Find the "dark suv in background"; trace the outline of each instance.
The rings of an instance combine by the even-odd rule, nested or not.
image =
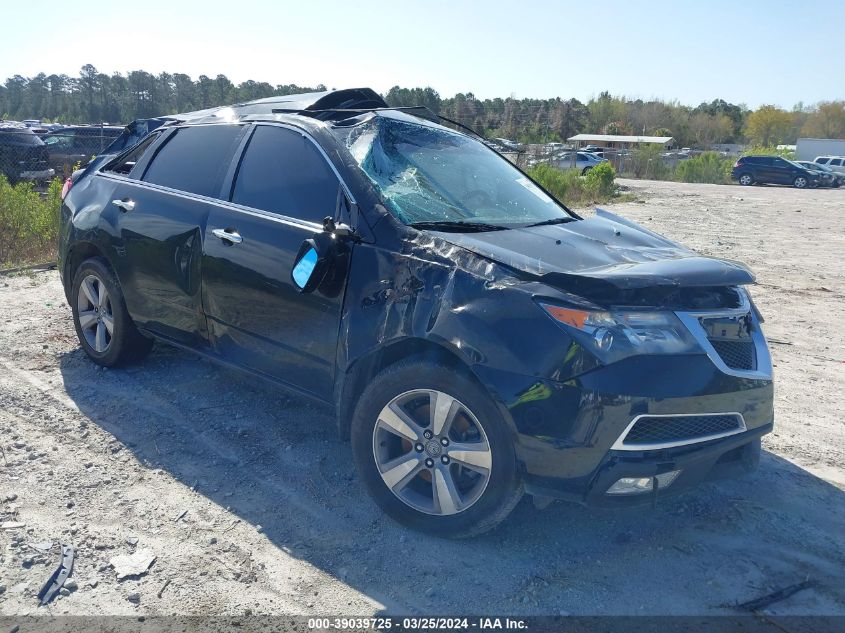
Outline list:
[[[523,493],[597,504],[650,503],[706,480],[741,473],[757,464],[761,437],[773,428],[772,367],[760,317],[745,286],[755,279],[742,264],[697,254],[625,219],[601,210],[587,220],[570,211],[479,138],[437,124],[437,115],[425,109],[391,109],[374,91],[363,89],[272,98],[211,111],[172,116],[133,147],[97,159],[69,188],[60,212],[59,267],[81,346],[94,362],[110,367],[141,358],[156,339],[263,378],[334,408],[341,437],[349,438],[360,479],[383,510],[405,524],[440,535],[465,536],[489,529],[508,515]]]
[[[48,150],[50,166],[61,176],[68,177],[77,163],[83,167],[87,165],[93,157],[102,153],[123,131],[123,127],[113,126],[90,126],[70,126],[54,131],[41,137]]]
[[[48,180],[56,174],[50,167],[48,161],[48,150],[40,138],[30,129],[21,124],[6,122],[0,122],[0,172],[12,184],[22,180]]]
[[[821,181],[821,175],[816,171],[808,169],[794,162],[778,156],[743,156],[737,160],[732,170],[731,178],[746,186],[756,184],[775,184],[790,185],[799,189],[818,186]]]

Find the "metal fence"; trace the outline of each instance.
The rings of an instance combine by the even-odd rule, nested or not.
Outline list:
[[[12,185],[25,180],[39,185],[55,178],[66,178],[76,169],[84,166],[109,146],[123,129],[116,126],[72,126],[51,131],[40,130],[36,131],[25,126],[0,123],[0,172]]]

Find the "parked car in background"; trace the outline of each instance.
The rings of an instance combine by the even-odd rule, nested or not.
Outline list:
[[[341,437],[350,438],[359,479],[386,513],[407,526],[441,536],[469,536],[492,528],[514,508],[524,492],[594,505],[652,504],[705,481],[750,471],[760,459],[761,437],[773,429],[772,365],[759,314],[746,287],[755,277],[741,264],[695,253],[628,220],[602,210],[584,220],[477,138],[389,106],[372,90],[360,89],[278,97],[226,108],[226,117],[200,113],[175,115],[139,143],[88,167],[69,189],[62,203],[57,262],[80,345],[93,362],[110,367],[141,359],[157,339],[273,382],[333,408]]]
[[[787,160],[779,156],[743,156],[738,159],[732,170],[731,178],[745,186],[756,184],[776,184],[789,185],[800,189],[818,186],[821,181],[820,173],[806,168],[792,161]]]
[[[824,164],[821,164],[808,161],[795,161],[800,165],[810,170],[819,172],[821,179],[820,186],[831,187],[837,188],[841,186],[842,182],[845,181],[845,174],[838,173],[828,166]]]
[[[0,172],[13,184],[21,180],[46,180],[52,178],[55,174],[54,170],[49,167],[47,148],[39,137],[30,129],[21,123],[11,122],[0,122]]]
[[[597,165],[603,162],[607,162],[607,160],[593,153],[584,151],[576,152],[565,152],[556,159],[555,166],[561,169],[577,169],[583,176]]]
[[[820,165],[824,165],[836,172],[843,174],[845,174],[845,157],[837,156],[819,156],[814,159],[814,162]]]
[[[50,166],[59,174],[65,177],[69,176],[75,165],[85,166],[92,158],[105,150],[124,129],[120,126],[69,126],[47,134],[42,137],[48,149]]]

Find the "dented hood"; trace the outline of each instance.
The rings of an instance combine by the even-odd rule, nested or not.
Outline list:
[[[706,286],[729,286],[753,283],[754,277],[750,270],[740,263],[702,256],[630,221],[603,210],[598,210],[593,218],[560,224],[477,233],[437,233],[446,241],[521,272],[536,275],[552,285],[575,291],[587,289],[629,290],[659,286],[685,287]]]

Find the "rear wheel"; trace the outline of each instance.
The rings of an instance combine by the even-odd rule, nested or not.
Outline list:
[[[492,528],[507,516],[522,496],[512,438],[502,417],[489,395],[463,373],[442,364],[411,359],[389,367],[375,378],[361,396],[352,423],[352,441],[356,466],[371,495],[386,513],[402,524],[434,535],[457,538],[476,535]]]
[[[584,176],[588,175],[586,174],[593,168],[590,166],[586,166],[582,171],[582,175]]]
[[[101,258],[91,258],[83,262],[75,273],[71,294],[74,325],[82,347],[88,356],[98,364],[109,367],[118,366],[141,358],[147,354],[152,346],[152,341],[139,333],[126,309],[121,289],[106,261]]]
[[[793,186],[800,189],[807,188],[809,184],[809,182],[807,178],[803,176],[797,176],[793,182]]]
[[[738,181],[740,185],[747,186],[751,185],[755,182],[753,178],[749,173],[745,173],[740,175]]]

